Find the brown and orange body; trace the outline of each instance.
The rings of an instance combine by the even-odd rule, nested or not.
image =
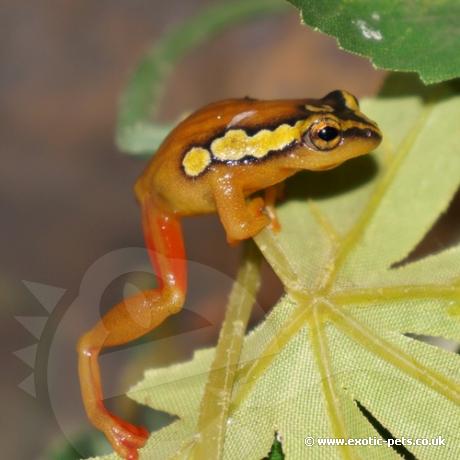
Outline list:
[[[273,187],[300,170],[323,170],[335,167],[351,158],[368,153],[381,142],[381,134],[377,125],[360,112],[356,98],[345,91],[335,91],[320,99],[261,101],[248,98],[228,100],[211,104],[195,112],[179,124],[165,140],[135,185],[135,192],[142,209],[142,218],[146,242],[159,280],[159,287],[124,300],[107,313],[97,325],[79,340],[79,368],[83,400],[89,417],[94,424],[105,433],[115,450],[126,459],[138,459],[137,450],[144,445],[148,434],[146,430],[134,426],[109,413],[104,406],[98,364],[98,355],[103,348],[127,343],[149,332],[171,315],[180,311],[185,300],[187,277],[184,248],[180,225],[180,217],[217,212],[224,227],[229,242],[236,242],[254,236],[271,222],[275,223]],[[264,198],[251,196],[256,191],[269,189]]]

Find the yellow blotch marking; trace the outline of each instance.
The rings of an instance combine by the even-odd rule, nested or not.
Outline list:
[[[214,157],[222,161],[237,161],[249,156],[257,158],[262,158],[270,152],[280,150],[286,147],[294,141],[299,141],[301,136],[301,131],[300,126],[305,122],[301,121],[292,126],[283,124],[272,131],[265,129],[261,130],[252,136],[248,136],[244,130],[238,129],[228,131],[224,136],[213,141],[211,145],[211,151]]]
[[[192,147],[186,154],[182,162],[183,167],[185,172],[188,176],[195,177],[202,173],[207,167],[211,163],[211,159],[210,152],[204,148],[198,147]]]

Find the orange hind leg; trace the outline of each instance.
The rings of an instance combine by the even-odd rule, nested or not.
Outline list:
[[[186,277],[185,254],[180,225],[176,217],[159,209],[153,200],[147,198],[142,204],[144,233],[150,256],[157,271],[160,287],[136,295],[124,300],[115,306],[97,323],[95,327],[81,337],[78,344],[80,385],[85,408],[91,422],[104,433],[117,453],[126,459],[134,460],[138,459],[138,449],[144,445],[148,436],[147,430],[128,423],[108,411],[104,405],[98,357],[102,349],[131,342],[157,327],[168,317],[181,309],[184,302],[186,289]]]

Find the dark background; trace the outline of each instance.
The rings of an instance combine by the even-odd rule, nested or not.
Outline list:
[[[81,416],[81,403],[77,392],[68,390],[76,382],[74,341],[90,324],[91,310],[107,308],[120,298],[126,281],[143,286],[147,275],[136,273],[116,280],[108,286],[101,305],[77,304],[82,319],[69,325],[62,319],[78,294],[82,277],[97,260],[116,249],[143,246],[138,210],[131,188],[146,162],[117,152],[113,141],[118,97],[130,74],[144,51],[170,27],[192,15],[211,2],[192,0],[145,0],[53,1],[45,0],[38,2],[1,2],[0,79],[1,154],[0,167],[0,302],[5,318],[1,321],[2,377],[0,392],[2,400],[1,457],[11,459],[47,458],[43,453],[50,443],[89,428]],[[176,68],[163,97],[160,118],[169,121],[214,99],[249,95],[262,98],[322,96],[334,88],[345,88],[359,96],[372,95],[379,89],[384,72],[374,70],[368,60],[339,51],[334,40],[300,26],[297,12],[293,9],[288,14],[254,21],[234,28],[193,51]],[[226,245],[224,234],[215,216],[188,219],[185,224],[186,243],[189,259],[216,270],[225,278],[233,276],[239,251]],[[35,399],[17,387],[31,373],[32,369],[11,353],[38,342],[13,316],[44,316],[47,312],[25,287],[22,279],[64,288],[65,294],[52,314],[39,341],[34,380],[37,395]],[[209,316],[222,318],[226,293],[207,295],[205,279],[198,288],[203,317],[189,313],[167,321],[155,338],[200,327]],[[68,339],[61,344],[66,351],[52,366],[58,370],[63,384],[53,388],[67,404],[65,418],[57,422],[50,403],[47,374],[50,363],[49,352],[57,332]],[[178,342],[178,350],[162,350],[162,357],[152,358],[151,364],[189,359],[194,348],[215,343],[218,328],[211,328],[198,343]],[[259,298],[260,308],[253,321],[272,305],[281,291],[279,285],[267,269],[264,276],[270,282]],[[115,385],[122,378],[133,384],[141,378],[145,360],[126,377],[113,363],[103,375]],[[425,251],[439,248],[443,239],[452,239],[451,224],[456,217],[451,217],[437,231]],[[459,216],[458,201],[451,209],[450,216]],[[131,410],[125,400],[119,407]]]

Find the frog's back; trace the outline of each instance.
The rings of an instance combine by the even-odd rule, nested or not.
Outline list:
[[[212,160],[205,154],[214,140],[224,136],[227,131],[239,129],[250,135],[262,129],[274,129],[283,122],[290,123],[305,115],[305,104],[307,100],[289,100],[261,101],[249,98],[229,99],[210,104],[196,111],[181,122],[171,132],[154,155],[136,184],[136,193],[139,198],[146,193],[155,193],[172,210],[183,215],[213,212],[215,208],[210,186],[210,175],[203,171],[211,169],[206,163]]]

